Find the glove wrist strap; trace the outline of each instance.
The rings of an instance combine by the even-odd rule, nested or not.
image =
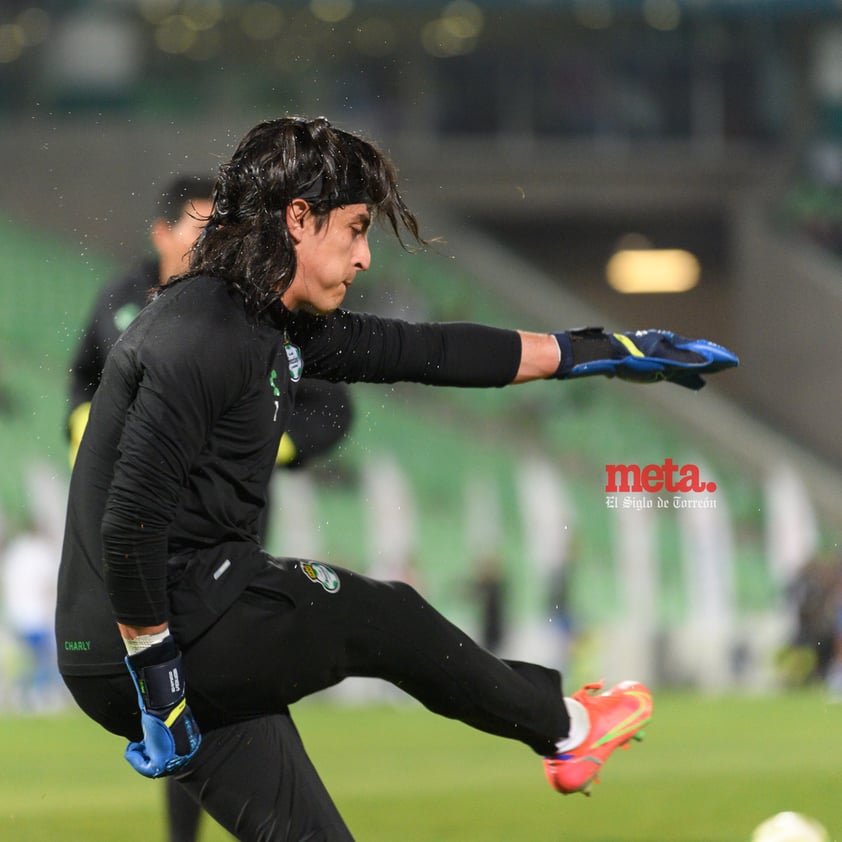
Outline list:
[[[184,697],[185,689],[181,654],[173,638],[169,635],[164,642],[131,656],[127,656],[125,660],[142,700],[144,708],[152,713],[169,709]]]
[[[618,353],[610,335],[606,334],[601,327],[589,327],[553,334],[559,346],[560,352],[560,364],[554,375],[555,379],[562,379],[568,376],[577,366],[600,360],[609,360],[626,354]]]

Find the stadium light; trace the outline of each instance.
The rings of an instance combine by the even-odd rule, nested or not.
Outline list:
[[[606,267],[606,275],[609,285],[617,291],[625,294],[646,293],[676,293],[685,292],[695,287],[699,282],[701,269],[698,259],[690,252],[680,249],[635,248],[617,250],[610,259]]]

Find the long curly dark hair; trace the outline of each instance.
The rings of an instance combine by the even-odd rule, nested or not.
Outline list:
[[[293,199],[306,198],[319,226],[324,224],[330,211],[341,205],[367,203],[374,219],[385,218],[404,247],[403,229],[419,244],[423,244],[416,219],[399,193],[395,168],[386,156],[367,140],[335,128],[326,119],[281,118],[256,124],[240,142],[230,161],[221,166],[214,190],[213,209],[204,232],[192,251],[189,271],[172,282],[200,274],[218,275],[241,291],[251,312],[260,311],[277,299],[293,281],[297,264],[293,241],[286,225],[286,208]]]

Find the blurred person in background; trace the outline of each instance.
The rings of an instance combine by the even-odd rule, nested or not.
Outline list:
[[[368,230],[375,219],[423,244],[416,219],[400,195],[394,166],[375,146],[320,119],[283,118],[258,124],[245,136],[215,182],[213,210],[185,274],[162,287],[109,355],[73,471],[59,582],[57,629],[61,674],[81,709],[104,728],[130,741],[124,756],[145,777],[173,776],[238,840],[315,840],[345,842],[353,838],[306,754],[288,705],[353,675],[388,679],[435,712],[491,734],[517,740],[542,757],[549,783],[561,793],[587,791],[613,751],[638,736],[651,717],[652,698],[645,686],[629,680],[601,693],[601,682],[565,696],[559,671],[535,664],[501,660],[465,636],[406,583],[384,582],[320,562],[270,556],[260,545],[258,528],[280,440],[304,373],[336,382],[409,382],[460,387],[499,387],[548,378],[563,380],[598,374],[644,382],[666,380],[698,390],[703,375],[736,365],[737,358],[721,346],[660,331],[608,334],[597,328],[546,334],[459,323],[410,323],[341,309],[347,288],[370,264]]]
[[[835,702],[842,702],[842,570],[838,570],[835,585],[835,616],[833,650],[832,658],[827,670],[826,683],[830,699]]]
[[[68,430],[71,464],[75,458],[86,424],[92,398],[98,386],[107,355],[120,336],[147,303],[151,291],[171,277],[184,271],[188,263],[190,250],[201,233],[212,207],[213,179],[188,175],[175,177],[160,193],[156,214],[150,226],[149,236],[155,254],[136,263],[123,274],[108,282],[99,293],[74,355],[70,369]]]
[[[794,686],[827,682],[837,654],[837,638],[839,634],[839,616],[842,594],[842,569],[839,564],[822,555],[817,555],[804,563],[790,585],[787,594],[794,610],[796,625],[791,643],[780,655],[780,663],[786,680]]]
[[[818,684],[825,685],[832,700],[842,701],[842,559],[819,554],[807,560],[793,579],[787,593],[795,615],[795,629],[790,644],[779,653],[778,664],[784,681],[791,686]]]
[[[475,597],[480,610],[480,623],[478,639],[482,646],[495,654],[499,654],[505,639],[507,630],[506,617],[507,584],[502,561],[497,555],[486,554],[478,560],[475,578],[471,585],[471,592]]]
[[[155,254],[139,261],[105,285],[98,295],[75,353],[70,370],[67,428],[72,466],[88,420],[92,398],[98,386],[108,352],[148,302],[151,291],[188,269],[190,252],[211,213],[214,178],[185,174],[173,177],[159,195],[156,213],[148,234]],[[277,466],[294,469],[304,467],[310,460],[331,450],[345,435],[350,427],[352,415],[350,391],[346,385],[308,379],[301,384],[288,430],[282,438],[277,455]],[[199,806],[170,777],[167,781],[168,824],[168,842],[196,842],[199,823]],[[260,539],[265,542],[272,508],[268,502],[260,526]]]
[[[0,571],[4,620],[15,642],[20,656],[15,668],[11,701],[15,709],[25,712],[44,712],[59,709],[65,702],[67,697],[56,666],[54,619],[56,600],[56,578],[58,566],[58,548],[55,541],[33,522],[10,538],[4,549]]]

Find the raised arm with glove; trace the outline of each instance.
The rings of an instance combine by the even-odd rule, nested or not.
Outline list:
[[[623,333],[606,333],[598,326],[554,334],[560,350],[560,362],[555,378],[570,379],[596,375],[602,375],[640,383],[668,381],[696,391],[706,384],[701,374],[710,374],[738,365],[739,361],[736,355],[724,347],[705,339],[689,339],[664,330],[640,330]]]

